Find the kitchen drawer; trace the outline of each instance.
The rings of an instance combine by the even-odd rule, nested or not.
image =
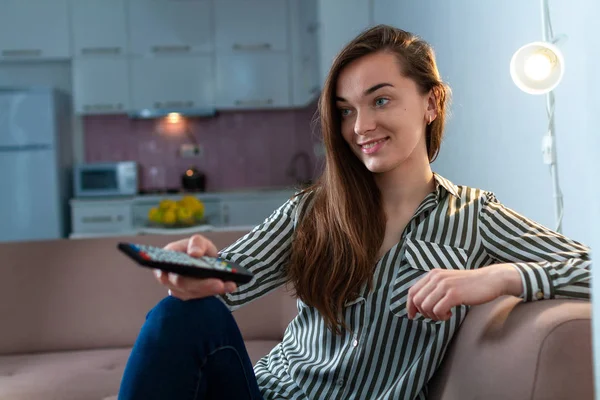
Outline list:
[[[132,208],[130,204],[87,204],[84,206],[76,206],[72,208],[72,231],[75,233],[100,233],[129,231],[133,229],[132,218]]]

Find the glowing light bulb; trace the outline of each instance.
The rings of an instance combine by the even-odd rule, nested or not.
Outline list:
[[[550,76],[554,64],[548,54],[537,52],[528,57],[525,62],[524,67],[524,72],[527,77],[535,81],[542,81],[546,79]]]
[[[182,118],[181,114],[177,113],[169,113],[166,118],[168,123],[173,124],[177,124],[181,122],[182,120]]]

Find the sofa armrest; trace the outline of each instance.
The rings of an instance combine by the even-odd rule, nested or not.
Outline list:
[[[429,383],[429,399],[440,400],[497,399],[530,399],[534,400],[569,399],[593,399],[593,376],[591,322],[591,305],[588,301],[568,300],[548,300],[524,304],[519,298],[505,296],[487,304],[472,308],[455,336],[439,369]]]

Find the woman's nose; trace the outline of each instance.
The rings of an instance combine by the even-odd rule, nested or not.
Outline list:
[[[355,134],[360,135],[364,135],[371,131],[375,129],[376,125],[375,119],[373,113],[369,110],[364,110],[357,112],[357,116],[355,120],[354,129]]]

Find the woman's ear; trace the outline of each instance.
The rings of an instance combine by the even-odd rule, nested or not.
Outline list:
[[[435,91],[434,89],[431,89],[427,95],[427,115],[429,115],[432,121],[436,119],[437,117],[437,100],[436,96]]]

